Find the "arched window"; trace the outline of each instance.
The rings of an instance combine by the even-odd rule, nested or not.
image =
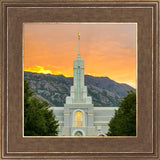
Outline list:
[[[82,127],[83,125],[83,113],[81,111],[77,111],[75,114],[75,127]]]
[[[81,131],[77,131],[75,134],[75,136],[83,136],[83,133]]]

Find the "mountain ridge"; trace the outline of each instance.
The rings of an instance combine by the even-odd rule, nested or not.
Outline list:
[[[70,95],[70,86],[73,85],[73,77],[66,77],[63,75],[58,75],[46,74],[29,72],[25,71],[24,74],[24,78],[28,80],[30,83],[32,89],[34,90],[37,95],[41,100],[45,99],[53,106],[63,106],[65,102],[65,98]],[[88,96],[92,96],[92,99],[94,106],[117,106],[119,102],[123,97],[127,95],[127,91],[131,90],[135,91],[135,89],[127,84],[123,83],[122,84],[115,81],[107,77],[96,77],[89,75],[85,75],[85,85],[87,86],[88,90]]]

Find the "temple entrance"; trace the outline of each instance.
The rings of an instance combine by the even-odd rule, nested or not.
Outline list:
[[[76,131],[78,132],[75,132],[74,136],[83,136],[83,133],[80,131]]]

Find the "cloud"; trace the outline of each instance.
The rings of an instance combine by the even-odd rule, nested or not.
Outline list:
[[[136,24],[35,24],[31,24],[27,23],[29,24],[24,25],[24,69],[30,69],[33,71],[39,71],[50,72],[56,74],[63,74],[67,76],[73,76],[73,60],[76,59],[78,52],[78,31],[82,32],[81,33],[81,38],[80,47],[81,56],[85,61],[85,73],[90,74],[96,76],[108,76],[113,79],[120,82],[127,82],[136,83],[136,30]]]

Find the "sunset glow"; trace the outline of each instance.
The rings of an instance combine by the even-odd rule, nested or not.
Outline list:
[[[36,72],[39,73],[48,74],[63,75],[67,77],[73,77],[73,61],[77,58],[78,50],[78,32],[79,30],[81,35],[80,40],[80,49],[81,57],[85,62],[85,74],[100,77],[108,77],[113,80],[120,83],[125,83],[132,86],[136,89],[136,24],[77,24],[68,24],[50,23],[43,24],[33,23],[25,23],[24,26],[24,71]]]
[[[50,70],[47,70],[43,68],[45,67],[37,66],[34,68],[29,68],[24,70],[26,71],[33,72],[47,74],[52,74],[54,73]]]

